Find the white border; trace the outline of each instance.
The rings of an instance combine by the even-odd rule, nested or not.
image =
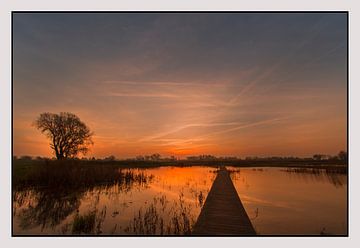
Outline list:
[[[180,0],[176,1],[164,0],[127,0],[115,1],[105,0],[99,1],[89,0],[85,1],[67,0],[59,1],[37,0],[0,0],[0,28],[1,32],[0,61],[0,107],[1,111],[0,126],[0,204],[0,238],[2,247],[57,247],[86,245],[86,247],[113,246],[146,247],[150,246],[165,247],[176,247],[203,246],[220,247],[246,245],[253,247],[266,247],[273,245],[277,247],[314,247],[318,246],[333,247],[359,247],[360,238],[356,235],[359,228],[358,224],[360,207],[357,189],[359,189],[359,174],[360,162],[358,154],[359,147],[360,111],[356,108],[360,106],[358,97],[360,84],[359,71],[359,49],[360,39],[359,29],[360,19],[360,10],[356,0],[352,1],[336,1],[332,0],[322,1],[304,1],[276,0],[248,1],[224,0],[220,1],[200,0]],[[350,68],[349,87],[350,93],[349,98],[350,110],[349,122],[350,187],[350,221],[349,238],[285,238],[281,237],[241,238],[134,238],[102,238],[98,237],[92,238],[11,238],[11,189],[10,185],[11,171],[11,67],[11,14],[12,10],[78,10],[82,11],[87,10],[174,10],[178,11],[185,10],[225,10],[234,11],[239,10],[243,11],[256,10],[274,11],[279,10],[341,10],[350,11],[350,38],[349,42],[350,48],[349,58]]]

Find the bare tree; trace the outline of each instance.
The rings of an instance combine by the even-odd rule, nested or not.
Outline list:
[[[89,151],[89,146],[93,144],[92,139],[91,140],[93,134],[85,124],[75,115],[71,113],[65,112],[61,112],[60,114],[46,113],[42,113],[37,119],[34,124],[36,127],[50,139],[50,146],[54,151],[57,159],[60,160],[60,159],[76,157],[80,153],[85,154]]]

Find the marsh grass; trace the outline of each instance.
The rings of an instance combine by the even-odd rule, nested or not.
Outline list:
[[[59,224],[63,220],[72,213],[79,207],[81,194],[80,192],[74,192],[65,196],[62,192],[50,191],[36,191],[27,191],[15,192],[13,198],[15,203],[14,208],[19,207],[19,209],[16,213],[20,218],[20,227],[23,229],[28,229],[36,227],[40,227],[43,230],[49,227],[53,228]]]
[[[87,188],[102,185],[109,185],[120,184],[129,185],[135,182],[139,184],[146,184],[151,178],[142,172],[136,173],[132,170],[128,169],[122,169],[117,166],[109,164],[92,165],[88,165],[69,160],[70,161],[51,161],[51,163],[45,163],[34,166],[25,173],[14,177],[13,186],[15,190],[20,190],[26,188],[55,188],[58,190],[74,190],[85,187]]]
[[[180,193],[177,202],[175,199],[170,208],[168,207],[169,203],[165,195],[153,198],[153,202],[144,210],[141,208],[134,216],[127,227],[123,230],[128,234],[153,235],[190,235],[195,221],[191,209],[192,211],[191,205],[185,202],[183,193]]]
[[[284,171],[292,173],[301,173],[316,174],[320,174],[324,173],[328,174],[332,173],[339,174],[347,174],[348,170],[348,168],[343,166],[332,166],[334,167],[316,168],[288,168],[282,171]]]
[[[81,215],[77,212],[74,218],[72,225],[72,234],[101,234],[102,232],[101,227],[106,215],[106,207],[101,211],[100,212],[96,209],[89,211],[87,214]]]
[[[120,191],[130,191],[133,186],[146,187],[151,181],[154,175],[148,175],[141,170],[120,169],[117,167],[108,165],[94,166],[79,166],[76,164],[60,162],[56,163],[39,165],[36,169],[30,170],[14,183],[13,199],[14,205],[13,215],[20,217],[20,228],[27,229],[40,226],[42,231],[45,228],[54,228],[75,211],[79,208],[81,199],[85,193],[94,189],[115,187]],[[88,231],[92,213],[85,216],[78,216],[75,220],[75,231],[84,229],[84,233]]]
[[[14,204],[14,215],[20,222],[20,228],[24,230],[37,227],[41,227],[41,231],[50,232],[81,235],[86,234],[95,235],[103,233],[102,227],[105,216],[104,211],[95,210],[99,205],[99,198],[103,191],[110,197],[116,196],[121,192],[132,192],[135,186],[140,188],[147,187],[156,178],[144,169],[136,169],[121,168],[109,164],[97,165],[91,165],[68,162],[60,162],[54,161],[48,164],[40,164],[28,171],[20,177],[14,183],[13,200]],[[106,225],[106,233],[113,234],[119,233],[151,235],[155,234],[166,235],[190,235],[194,220],[193,212],[203,205],[206,195],[206,191],[202,192],[198,188],[198,182],[190,180],[182,189],[177,199],[169,201],[164,193],[157,194],[152,200],[145,203],[125,225],[118,222],[109,230]],[[92,206],[88,212],[79,211],[83,197],[90,197]],[[116,218],[121,213],[117,208],[106,216]],[[185,202],[184,190],[188,190],[189,195]],[[204,179],[204,184],[208,183]]]
[[[348,172],[348,168],[346,167],[338,166],[340,167],[322,168],[324,169],[312,168],[288,168],[281,171],[283,171],[292,175],[298,176],[307,179],[307,178],[311,178],[316,181],[320,179],[325,179],[331,183],[336,187],[342,187],[345,183],[346,185],[346,177]]]
[[[87,213],[89,214],[81,215],[77,214],[74,218],[73,224],[72,227],[72,233],[75,234],[87,233],[86,234],[93,232],[95,225],[96,216],[96,212],[92,211],[94,212]]]

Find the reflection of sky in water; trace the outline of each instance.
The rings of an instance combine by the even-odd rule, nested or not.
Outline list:
[[[332,173],[326,173],[325,170],[296,172],[280,168],[263,168],[262,170],[250,168],[240,168],[242,169],[230,168],[237,171],[231,177],[247,212],[256,230],[260,234],[312,234],[319,235],[321,231],[330,234],[346,234],[347,199],[346,188],[347,178],[346,174]]]
[[[128,234],[139,233],[129,229],[133,224],[134,217],[138,217],[140,210],[142,217],[153,206],[155,206],[159,221],[162,217],[165,226],[169,225],[175,215],[180,215],[180,209],[183,208],[190,220],[190,225],[194,224],[200,211],[201,205],[205,199],[216,175],[213,168],[205,167],[195,167],[175,168],[166,167],[160,168],[140,170],[147,175],[153,176],[149,184],[145,184],[139,185],[135,183],[133,187],[129,190],[125,190],[117,185],[109,187],[98,187],[81,193],[78,200],[78,204],[75,204],[73,211],[57,225],[51,226],[54,216],[48,216],[47,226],[42,231],[42,225],[37,225],[25,228],[21,228],[21,220],[24,216],[22,209],[31,209],[37,202],[33,199],[35,192],[26,192],[25,201],[20,206],[15,201],[14,208],[16,216],[14,219],[14,233],[39,233],[43,234],[52,233],[72,233],[71,225],[77,213],[81,216],[86,215],[92,211],[97,210],[96,223],[101,222],[101,233],[106,234]],[[102,212],[105,212],[105,218],[102,219],[97,216]],[[40,214],[35,214],[35,220]],[[64,200],[62,197],[59,202]],[[31,201],[30,206],[28,201]],[[56,203],[54,205],[60,205]]]
[[[82,229],[81,220],[94,218],[94,227],[90,233],[115,234],[124,234],[145,233],[155,231],[149,227],[156,227],[156,233],[176,233],[174,226],[174,218],[179,217],[183,213],[187,215],[190,227],[195,222],[198,216],[215,177],[214,168],[206,167],[165,167],[159,168],[140,170],[135,169],[135,173],[144,173],[149,176],[154,176],[146,183],[139,184],[135,183],[129,188],[122,185],[102,186],[91,189],[63,194],[53,193],[42,191],[27,191],[14,195],[14,234],[71,234],[73,230],[73,224],[76,218],[79,222],[78,227]],[[231,177],[247,212],[254,226],[259,234],[320,234],[321,231],[332,234],[341,234],[346,232],[346,174],[327,174],[323,171],[316,173],[297,173],[278,168],[235,168],[227,167],[232,170]],[[185,228],[186,220],[178,219],[180,228]],[[162,224],[163,230],[159,232]]]

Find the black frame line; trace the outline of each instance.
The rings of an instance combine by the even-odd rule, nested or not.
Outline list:
[[[111,237],[115,238],[122,237],[137,237],[141,238],[146,237],[178,237],[182,238],[191,237],[225,237],[229,238],[254,237],[285,237],[289,238],[300,237],[329,237],[333,238],[344,237],[349,237],[349,176],[350,172],[349,159],[349,78],[349,11],[270,11],[26,11],[11,11],[11,177],[10,181],[11,183],[11,237],[61,237]],[[109,14],[113,13],[124,14],[203,14],[242,14],[246,13],[269,14],[307,14],[305,13],[320,14],[328,13],[331,14],[346,14],[347,20],[346,24],[347,38],[347,52],[346,56],[347,63],[346,67],[347,67],[347,116],[346,124],[347,128],[346,132],[347,138],[347,164],[348,168],[347,181],[347,219],[346,234],[334,235],[327,234],[323,235],[310,235],[300,234],[290,235],[276,234],[266,235],[262,234],[256,235],[243,235],[239,236],[227,235],[131,235],[127,234],[121,235],[115,235],[103,234],[99,235],[91,234],[78,235],[66,234],[62,235],[58,234],[31,234],[27,235],[23,234],[14,234],[13,223],[13,187],[12,183],[13,175],[13,158],[14,154],[13,139],[14,135],[13,128],[14,123],[13,118],[14,93],[13,86],[14,73],[13,66],[14,68],[13,51],[13,22],[14,14],[20,14],[25,14]]]

